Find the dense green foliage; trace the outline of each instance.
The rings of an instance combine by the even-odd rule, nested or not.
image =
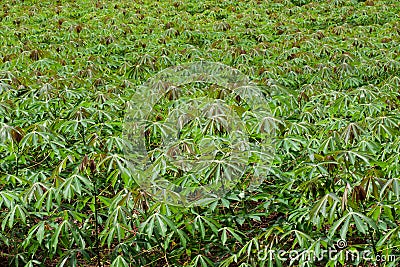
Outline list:
[[[334,248],[339,239],[347,240],[347,245],[340,253],[356,249],[372,251],[372,255],[397,255],[400,235],[400,119],[399,115],[400,97],[400,5],[397,0],[379,1],[329,0],[321,1],[295,0],[255,1],[118,1],[14,1],[2,1],[0,8],[0,207],[0,264],[14,266],[95,266],[99,260],[104,266],[266,266],[326,266],[344,265],[345,259],[325,259],[315,263],[304,260],[282,261],[276,258],[260,259],[260,253],[267,249],[288,251],[295,249],[318,254],[323,249]],[[136,184],[124,161],[122,131],[125,111],[137,85],[164,68],[198,60],[220,62],[239,69],[265,88],[277,126],[276,153],[271,174],[257,191],[249,193],[241,184],[224,198],[205,207],[179,208],[156,202]],[[359,265],[397,266],[400,259],[384,262],[359,259]]]

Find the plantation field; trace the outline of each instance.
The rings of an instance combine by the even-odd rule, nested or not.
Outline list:
[[[400,262],[400,4],[397,0],[349,0],[199,1],[149,0],[91,1],[87,0],[25,1],[0,1],[0,266],[216,266],[398,266]],[[205,82],[172,87],[165,83],[160,86],[167,88],[151,106],[138,92],[141,85],[164,69],[196,62],[217,62],[238,70],[235,77],[246,77],[261,90],[258,98],[269,115],[259,120],[244,96],[231,90]],[[198,99],[212,99],[231,108],[241,124],[227,120],[191,120],[179,133],[186,155],[213,154],[213,162],[205,166],[172,163],[177,151],[163,148],[164,139],[175,133],[164,132],[176,104],[189,110]],[[207,205],[179,205],[158,198],[142,185],[153,175],[171,181],[180,193],[185,185],[200,184],[232,178],[237,183],[227,194],[207,200]],[[137,109],[147,114],[143,144],[153,167],[139,182],[126,151],[137,139],[127,138],[137,117],[129,118],[127,111]],[[252,150],[248,159],[241,160],[230,169],[223,164],[236,140],[226,131],[237,126],[250,136],[243,139],[254,150],[271,140],[273,151],[267,160]],[[240,175],[234,170],[244,162],[244,170]],[[262,182],[250,191],[251,183],[258,179]],[[216,74],[206,65],[202,65],[207,73]],[[226,110],[217,105],[214,113]]]

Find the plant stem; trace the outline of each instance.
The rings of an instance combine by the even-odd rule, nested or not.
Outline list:
[[[80,133],[80,134],[82,138],[83,145],[86,147],[85,131],[85,129],[81,124]]]
[[[97,261],[97,266],[100,267],[101,267],[100,256],[99,244],[98,231],[98,198],[97,186],[97,181],[94,176],[94,174],[93,173],[94,186],[94,190],[95,212],[95,245]]]
[[[19,144],[17,144],[17,148],[16,163],[16,175],[18,178],[19,172],[19,155],[20,153],[19,151],[20,147],[19,149]]]
[[[368,229],[368,233],[370,237],[372,245],[373,250],[375,257],[376,258],[378,254],[377,252],[375,240],[373,234],[373,232],[369,224],[367,224]],[[363,211],[364,215],[366,212],[366,208],[364,204],[362,202],[361,204]],[[380,266],[380,261],[377,261],[377,266],[380,267],[381,265]]]
[[[378,254],[377,253],[376,244],[373,236],[373,232],[372,232],[370,227],[368,224],[368,231],[370,236],[373,249],[373,250],[375,257],[376,258]],[[381,265],[380,266],[380,262],[379,259],[377,262],[377,266],[380,267]]]

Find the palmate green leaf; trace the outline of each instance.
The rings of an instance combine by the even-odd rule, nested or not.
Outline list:
[[[146,233],[149,238],[152,237],[153,232],[154,228],[154,224],[155,218],[156,217],[152,216],[151,217],[147,219],[144,223],[141,224],[140,232],[142,232]]]
[[[296,230],[292,230],[282,235],[282,240],[289,235],[293,236],[294,233],[295,238],[293,243],[292,244],[292,249],[294,249],[296,245],[299,245],[301,249],[302,248],[308,248],[310,244],[313,240],[309,235],[303,232]]]
[[[348,162],[352,165],[353,165],[360,160],[369,166],[370,164],[370,162],[371,156],[363,152],[357,151],[347,150],[343,150],[338,153],[338,157],[337,160],[342,159],[347,162]]]
[[[232,263],[236,263],[238,262],[238,258],[237,255],[233,255],[231,256],[230,256],[224,260],[223,260],[219,266],[222,267],[228,267],[232,265]]]
[[[80,252],[83,256],[84,258],[88,259],[90,258],[85,251],[76,251],[72,250],[65,256],[59,265],[60,267],[69,266],[73,267],[78,266],[78,264],[77,253]]]
[[[16,202],[19,202],[19,198],[18,195],[13,192],[9,191],[2,191],[4,190],[0,191],[0,207],[4,206],[3,205],[7,208],[12,208]]]
[[[375,222],[378,222],[380,218],[382,211],[382,206],[378,205],[374,206],[376,207],[373,207],[367,215],[372,218]]]
[[[59,194],[58,194],[56,189],[52,187],[45,191],[35,203],[34,207],[39,210],[41,210],[44,203],[45,205],[45,210],[48,212],[52,209],[55,204],[59,205],[61,201],[61,197],[63,197]],[[57,202],[53,204],[53,200]]]
[[[381,189],[384,182],[380,177],[375,177],[375,175],[379,175],[378,171],[373,173],[374,176],[370,175],[367,176],[362,180],[360,185],[364,187],[367,194],[367,198],[370,195],[374,196],[377,199],[379,199],[379,195],[380,187]]]
[[[358,231],[365,234],[368,228],[369,227],[375,230],[378,230],[376,223],[370,218],[358,212],[354,212],[352,211],[347,213],[335,223],[333,225],[329,232],[329,237],[332,238],[337,231],[340,226],[342,225],[340,232],[340,237],[344,240],[346,240],[346,236],[349,229],[349,226],[352,219],[353,219],[356,227]]]
[[[111,211],[108,216],[108,218],[106,222],[106,226],[111,227],[112,227],[113,224],[121,223],[125,225],[127,224],[127,221],[130,216],[129,210],[126,207],[122,206],[115,206]]]
[[[177,227],[170,219],[163,215],[159,213],[154,213],[156,214],[151,215],[147,220],[140,225],[139,231],[146,234],[148,238],[160,236],[164,238],[167,235],[168,229],[173,233],[174,233],[180,238],[181,244],[184,248],[186,246],[186,242],[188,238],[185,233],[181,230],[177,228]],[[164,245],[167,247],[167,244]]]
[[[342,138],[343,138],[345,143],[348,144],[348,143],[356,141],[357,142],[363,132],[363,130],[361,126],[356,123],[350,123],[344,130],[342,134]]]
[[[109,174],[107,178],[107,181],[110,181],[112,186],[114,187],[116,184],[120,175],[120,171],[117,169],[116,169],[109,173]]]
[[[318,148],[325,154],[327,154],[333,151],[335,151],[341,148],[340,139],[339,135],[334,133],[326,138],[321,142],[321,146]]]
[[[66,199],[70,201],[76,195],[74,194],[82,195],[82,192],[91,192],[93,187],[93,185],[91,181],[86,177],[78,174],[74,174],[64,180],[57,189],[58,189],[58,194],[60,194]]]
[[[393,179],[388,179],[379,192],[379,195],[380,199],[391,198],[392,193],[395,197],[395,200],[399,201],[400,199],[400,179],[398,178],[391,178]]]
[[[81,249],[85,249],[86,245],[85,239],[81,231],[78,226],[70,222],[66,217],[62,222],[58,224],[53,235],[51,236],[50,245],[51,245],[50,249],[51,253],[56,253],[60,247],[67,248],[71,247],[74,245]]]
[[[115,238],[119,241],[117,242],[122,242],[122,240],[124,240],[127,235],[127,229],[129,229],[129,227],[128,226],[118,222],[116,223],[110,227],[105,229],[102,233],[101,236],[103,237],[103,241],[102,244],[104,244],[107,240],[107,244],[110,249],[112,243],[115,242]]]
[[[39,200],[40,198],[43,194],[43,189],[46,190],[47,190],[47,186],[42,183],[38,182],[37,183],[33,183],[31,187],[24,193],[25,198],[25,202],[29,203],[30,202],[35,198],[35,200]]]
[[[367,228],[368,227],[365,227],[363,223],[359,217],[357,216],[353,216],[353,218],[355,222],[356,227],[361,233],[366,234]],[[346,229],[348,226],[349,225],[346,225]],[[345,229],[345,227],[341,228],[344,229]]]
[[[59,163],[53,171],[52,177],[58,177],[66,167],[68,162],[73,163],[75,158],[73,155],[69,155],[59,162]]]
[[[245,257],[250,258],[253,253],[255,252],[259,252],[260,250],[260,243],[258,240],[258,238],[253,238],[245,244],[240,250],[238,253],[238,257],[240,257],[243,255],[245,255]]]
[[[279,144],[277,144],[277,147],[281,147],[287,152],[285,153],[289,153],[289,151],[299,151],[301,147],[302,146],[306,144],[306,140],[303,137],[299,136],[289,136],[281,140]]]
[[[33,267],[38,265],[42,263],[36,260],[31,260],[25,264],[24,267]]]
[[[21,176],[17,176],[12,174],[8,174],[2,177],[3,183],[7,183],[11,184],[16,185],[18,184],[22,186],[27,184],[29,179],[26,178],[28,177]],[[15,157],[13,157],[13,160],[15,160]]]
[[[129,267],[130,265],[124,258],[122,255],[118,255],[113,261],[111,265],[111,267]]]
[[[333,193],[328,193],[330,194],[327,194],[318,201],[311,210],[310,213],[310,219],[313,223],[320,224],[320,220],[319,215],[320,213],[323,217],[327,217],[329,211],[330,216],[329,220],[331,221],[334,219],[336,207],[341,201],[337,196],[337,195]]]
[[[2,242],[5,246],[9,246],[10,244],[10,240],[6,237],[8,236],[6,236],[2,233],[0,233],[0,242]]]
[[[230,235],[240,243],[242,243],[242,238],[238,235],[243,233],[240,233],[240,231],[236,231],[232,228],[228,227],[224,227],[220,229],[217,231],[222,232],[221,237],[221,238],[222,245],[225,245],[228,239],[228,234]],[[237,232],[239,233],[236,233]]]
[[[210,259],[203,255],[199,254],[200,255],[196,255],[192,260],[189,266],[198,267],[204,267],[215,266],[213,262]]]
[[[373,137],[374,136],[378,141],[382,141],[386,139],[392,139],[392,137],[396,136],[396,129],[398,129],[399,118],[395,115],[391,115],[379,116],[371,118],[368,118],[369,126],[369,127],[374,133]]]
[[[39,149],[45,150],[49,149],[50,146],[56,154],[59,154],[59,148],[65,147],[62,143],[62,139],[56,135],[44,124],[36,124],[32,125],[27,129],[27,133],[21,141],[21,150],[32,149],[41,148]]]
[[[123,139],[119,137],[112,137],[108,139],[107,138],[106,145],[108,151],[113,151],[113,148],[115,148],[118,150],[116,151],[122,152],[126,147],[126,140]]]
[[[118,168],[124,170],[126,169],[126,160],[122,155],[118,154],[109,154],[102,160],[98,163],[99,167],[106,167],[107,172],[109,172],[114,169]]]
[[[378,246],[384,246],[386,243],[387,245],[389,241],[395,241],[399,239],[400,237],[400,231],[399,233],[400,228],[399,226],[390,230],[378,240],[377,245]]]
[[[164,238],[167,232],[167,226],[163,219],[161,217],[157,216],[155,217],[156,219],[156,223],[155,221],[156,226],[156,228],[157,226],[161,233],[162,238],[163,236]]]
[[[202,238],[205,238],[207,233],[206,230],[210,229],[214,234],[218,234],[218,229],[219,225],[217,223],[207,216],[203,216],[198,214],[197,215],[194,220],[193,223],[195,230],[199,231]],[[196,236],[196,232],[193,231],[193,235]]]
[[[377,143],[373,141],[371,137],[366,137],[366,138],[359,141],[357,145],[358,148],[360,148],[360,151],[366,152],[366,153],[374,155],[377,154],[380,148],[380,145]]]
[[[40,245],[43,241],[45,234],[46,236],[45,229],[45,224],[47,224],[43,221],[40,222],[32,227],[31,228],[26,239],[23,243],[24,248],[25,248],[31,245],[31,239],[35,236]]]
[[[52,244],[52,250],[55,251],[57,249],[59,241],[59,237],[64,228],[68,227],[68,221],[62,221],[58,226],[52,238],[51,246]]]
[[[390,220],[391,221],[395,221],[396,215],[396,213],[394,207],[390,205],[383,205],[383,214],[385,215],[386,219]]]
[[[26,217],[28,214],[27,210],[22,206],[19,204],[15,204],[6,215],[3,220],[1,224],[2,230],[4,231],[6,227],[11,228],[15,225],[14,224],[22,222],[24,224],[26,224]]]

